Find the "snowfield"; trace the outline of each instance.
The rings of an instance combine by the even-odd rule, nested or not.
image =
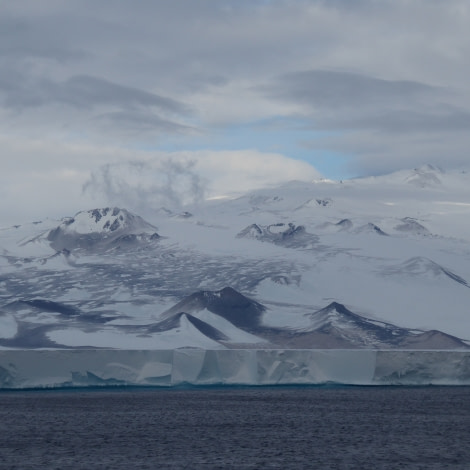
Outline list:
[[[383,176],[341,181],[290,182],[278,187],[257,190],[236,198],[219,198],[177,211],[155,207],[139,215],[123,208],[93,208],[58,221],[44,220],[0,230],[0,346],[1,350],[100,348],[135,350],[172,350],[178,348],[197,348],[203,350],[312,350],[317,349],[466,351],[470,345],[470,175],[463,171],[445,171],[428,165]]]

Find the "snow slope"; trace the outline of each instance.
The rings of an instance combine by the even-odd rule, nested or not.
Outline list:
[[[152,208],[144,218],[120,208],[91,209],[60,221],[45,221],[0,230],[0,348],[102,347],[134,349],[209,348],[314,348],[318,347],[444,349],[463,348],[470,339],[470,173],[448,172],[430,165],[389,175],[342,181],[292,182],[276,187],[254,191],[234,199],[217,199],[177,212]],[[248,311],[237,304],[245,302]]]

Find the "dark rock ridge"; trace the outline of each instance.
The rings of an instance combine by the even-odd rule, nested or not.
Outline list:
[[[353,312],[340,303],[334,302],[326,307],[309,315],[314,325],[312,331],[326,334],[334,338],[349,341],[356,347],[390,348],[397,348],[432,349],[443,349],[466,348],[467,346],[464,342],[457,338],[438,331],[417,332],[385,322],[370,319]]]
[[[235,331],[233,336],[225,330],[221,331],[220,320],[215,321],[206,315],[204,319],[198,318],[198,312],[205,310],[230,322],[234,328],[259,338],[256,348],[317,349],[430,349],[438,350],[453,349],[468,349],[470,346],[458,338],[436,330],[426,331],[412,330],[366,317],[350,310],[344,304],[333,302],[319,310],[305,314],[311,325],[301,328],[290,328],[270,327],[262,320],[268,309],[258,302],[247,297],[230,287],[216,291],[199,291],[186,297],[164,313],[161,320],[149,325],[113,325],[112,328],[123,333],[129,332],[142,335],[171,331],[190,324],[200,333],[207,338],[229,348],[253,348],[255,343],[245,344],[235,343],[233,338],[239,337]],[[11,312],[24,310],[29,307],[41,315],[45,312],[62,317],[63,323],[39,323],[18,321],[18,331],[15,337],[0,339],[0,346],[8,347],[37,348],[45,347],[54,348],[63,346],[50,340],[47,335],[51,331],[63,328],[65,324],[89,331],[99,331],[103,325],[119,317],[111,316],[112,312],[88,311],[66,304],[49,300],[35,299],[12,302],[6,310]]]
[[[387,236],[389,235],[385,232],[378,226],[372,223],[367,223],[356,230],[357,233],[373,233],[382,236]]]
[[[327,207],[332,205],[333,201],[332,199],[327,197],[328,198],[319,198],[309,199],[293,209],[294,212],[297,211],[305,209],[309,210],[315,207]]]
[[[243,229],[237,234],[237,238],[244,238],[255,239],[260,241],[272,243],[290,248],[304,248],[311,247],[319,241],[318,237],[316,235],[308,233],[303,225],[296,226],[294,223],[276,223],[266,226],[252,224]]]
[[[215,341],[227,341],[229,338],[216,328],[192,315],[187,313],[180,312],[164,320],[149,327],[147,331],[149,333],[162,332],[172,330],[181,327],[182,319],[186,319],[199,331],[207,337]]]
[[[331,204],[331,202],[332,202],[330,198],[325,198],[327,199],[315,199],[315,202],[320,206],[325,207]]]
[[[156,228],[139,216],[121,208],[113,207],[79,212],[74,217],[66,219],[57,227],[47,234],[47,238],[54,249],[60,251],[65,249],[71,251],[75,249],[98,250],[120,247],[122,245],[139,244],[153,242],[159,239],[160,235],[156,232]]]
[[[224,318],[236,326],[249,331],[257,328],[260,324],[262,315],[266,309],[263,305],[246,297],[231,287],[226,287],[219,291],[200,291],[190,295],[165,312],[162,316],[166,319],[178,313],[188,313],[200,311],[205,309]]]
[[[395,275],[402,276],[405,274],[411,276],[431,276],[436,277],[443,276],[468,288],[470,287],[469,283],[465,279],[446,268],[427,258],[423,257],[412,257],[400,264],[388,267],[383,270],[383,275]]]
[[[268,348],[289,348],[326,349],[330,348],[351,349],[363,348],[384,349],[468,349],[468,345],[460,339],[439,331],[420,331],[399,327],[390,323],[371,319],[353,312],[340,303],[334,302],[319,310],[307,315],[311,321],[311,326],[299,329],[269,327],[262,323],[262,315],[268,310],[265,306],[244,296],[230,287],[226,287],[220,291],[201,291],[190,295],[163,314],[163,320],[149,328],[150,332],[163,332],[179,327],[182,317],[186,317],[199,331],[214,340],[224,342],[224,334],[209,323],[196,318],[190,314],[206,309],[224,318],[242,330],[269,342]]]
[[[312,327],[295,330],[266,329],[266,335],[258,334],[285,347],[296,348],[323,348],[354,349],[358,348],[375,349],[468,349],[469,347],[465,342],[455,337],[439,331],[421,332],[400,327],[389,323],[373,320],[353,312],[340,303],[333,302],[324,308],[309,314],[312,323]]]
[[[341,220],[335,224],[338,227],[345,230],[350,229],[353,225],[350,219],[343,219]]]

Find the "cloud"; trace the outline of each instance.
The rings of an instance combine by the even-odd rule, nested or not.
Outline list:
[[[68,105],[73,107],[93,109],[102,106],[113,106],[126,109],[157,108],[161,111],[177,114],[186,114],[190,112],[189,107],[176,100],[127,86],[122,85],[106,80],[86,75],[74,76],[63,82],[58,82],[48,79],[31,79],[15,70],[9,70],[0,80],[0,89],[4,94],[4,105],[8,108],[23,109],[27,107],[36,107],[50,105],[56,103]]]
[[[406,134],[415,133],[429,132],[431,141],[435,137],[435,133],[458,133],[462,132],[466,133],[470,127],[470,111],[464,110],[451,106],[431,106],[427,109],[413,110],[414,109],[400,110],[389,110],[387,111],[377,110],[368,116],[358,116],[355,118],[336,119],[335,123],[330,126],[330,128],[340,128],[353,130],[360,129],[367,129],[391,133],[406,136]]]
[[[196,204],[203,199],[205,192],[203,180],[194,170],[195,162],[190,160],[182,159],[168,159],[140,160],[135,160],[123,163],[107,164],[92,174],[90,178],[83,186],[83,191],[103,195],[111,204],[130,208],[141,213],[148,212],[150,208],[169,207],[175,209],[191,203]]]
[[[283,182],[295,180],[309,181],[323,177],[312,165],[302,161],[293,159],[277,153],[263,152],[251,149],[246,150],[200,151],[188,153],[196,159],[199,169],[209,182],[208,187],[209,195],[221,195],[252,190],[261,187],[279,184]]]
[[[104,197],[108,204],[125,206],[144,214],[163,206],[175,210],[190,204],[198,204],[205,198],[243,192],[296,179],[303,180],[312,180],[321,176],[313,167],[304,162],[293,160],[278,154],[266,154],[252,150],[240,151],[203,151],[145,154],[139,159],[103,165],[93,173],[83,186],[83,192]]]
[[[467,130],[470,116],[470,112],[453,104],[456,97],[450,90],[413,81],[387,80],[353,73],[321,70],[312,70],[290,74],[279,78],[275,82],[260,89],[274,99],[294,102],[302,106],[304,115],[310,118],[314,129],[334,131],[364,129],[395,133],[422,131],[431,131],[447,129],[455,131]]]
[[[238,193],[295,179],[312,180],[321,176],[311,165],[279,154],[246,149],[237,151],[212,151],[208,150],[173,152],[156,151],[149,149],[127,148],[114,143],[86,143],[52,138],[45,136],[35,139],[18,139],[14,134],[0,134],[0,146],[2,150],[2,162],[0,176],[0,193],[4,204],[0,205],[0,227],[47,218],[59,218],[72,215],[81,210],[112,205],[120,205],[144,214],[163,206],[176,210],[187,204],[197,204],[202,198]]]
[[[164,133],[171,134],[198,134],[202,131],[194,127],[177,122],[165,119],[150,111],[144,110],[130,110],[126,111],[116,111],[100,114],[94,117],[94,121],[99,128],[111,133],[119,128],[121,138],[125,136],[131,138],[136,136],[139,137],[146,134]]]
[[[267,0],[209,2],[205,0],[141,0],[137,6],[121,0],[112,5],[94,1],[21,0],[3,3],[0,27],[0,127],[20,141],[43,137],[102,148],[120,147],[120,153],[129,148],[161,150],[201,148],[199,137],[216,142],[218,148],[252,148],[268,151],[276,148],[276,142],[266,146],[266,136],[254,126],[249,145],[242,142],[233,145],[236,126],[249,126],[259,120],[279,120],[285,123],[284,135],[294,127],[288,121],[307,123],[292,132],[292,151],[281,148],[284,154],[301,155],[314,162],[312,155],[340,153],[356,173],[415,166],[427,155],[445,168],[459,165],[470,138],[466,132],[470,114],[470,62],[469,5],[467,0],[405,0],[315,1]],[[307,156],[298,149],[306,141],[313,151]],[[83,158],[95,172],[93,152]],[[108,154],[108,160],[99,164],[115,163]],[[258,132],[261,138],[255,143],[254,133]],[[35,165],[32,154],[28,164]],[[195,165],[200,172],[202,160]]]
[[[468,133],[457,131],[453,134],[449,131],[436,131],[431,134],[427,132],[408,132],[397,135],[392,133],[374,132],[370,130],[358,130],[323,139],[323,145],[330,150],[342,153],[346,150],[355,156],[349,160],[347,168],[350,174],[355,176],[384,174],[401,169],[416,167],[428,163],[448,169],[469,169],[468,146]]]
[[[188,107],[175,100],[142,90],[133,87],[125,86],[106,80],[90,76],[83,75],[79,76],[74,76],[67,80],[57,88],[57,94],[51,93],[51,98],[58,100],[77,107],[88,106],[93,107],[99,105],[112,105],[127,108],[146,108],[155,107],[165,111],[181,114],[188,112]]]
[[[302,106],[302,117],[311,124],[305,126],[313,132],[327,131],[329,135],[303,143],[312,149],[320,147],[330,151],[350,155],[349,172],[356,174],[370,174],[395,170],[429,162],[438,163],[448,168],[464,165],[469,143],[470,109],[456,90],[414,81],[389,80],[342,71],[311,70],[281,76],[259,89],[273,99],[295,103]]]
[[[361,106],[365,107],[386,105],[391,106],[403,105],[411,100],[417,101],[429,96],[439,88],[418,82],[401,80],[386,80],[351,72],[324,70],[309,70],[288,74],[281,77],[272,84],[260,88],[273,98],[299,102],[309,108],[335,108],[339,110]]]
[[[71,34],[75,29],[74,25],[69,25],[69,20],[65,17],[58,19],[52,10],[46,16],[43,13],[47,8],[42,13],[35,11],[33,4],[26,8],[20,4],[25,2],[19,1],[16,6],[12,4],[8,5],[2,4],[2,15],[0,19],[0,57],[12,59],[17,61],[37,59],[67,63],[85,59],[90,54],[76,45],[81,43],[70,39]],[[14,11],[7,11],[12,8],[18,10]],[[53,8],[56,13],[60,8]],[[58,42],[59,33],[61,38]]]
[[[170,133],[181,134],[198,132],[195,127],[180,122],[193,113],[189,106],[177,100],[91,76],[81,75],[72,77],[62,82],[57,82],[51,79],[30,77],[18,70],[10,69],[0,79],[0,102],[2,101],[7,114],[13,112],[16,122],[20,121],[24,125],[29,121],[36,124],[35,129],[43,127],[45,111],[49,117],[47,127],[72,127],[77,131],[92,134],[96,131],[95,126],[99,125],[99,131],[104,131],[109,135],[118,134],[129,137],[149,133],[153,134]]]

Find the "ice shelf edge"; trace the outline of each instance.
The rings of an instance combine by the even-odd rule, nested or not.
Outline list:
[[[446,351],[426,350],[213,350],[192,349],[152,350],[81,349],[77,350],[0,350],[0,389],[9,389],[133,385],[170,387],[185,384],[196,385],[312,385],[328,383],[351,385],[470,385],[470,351],[460,350]]]

